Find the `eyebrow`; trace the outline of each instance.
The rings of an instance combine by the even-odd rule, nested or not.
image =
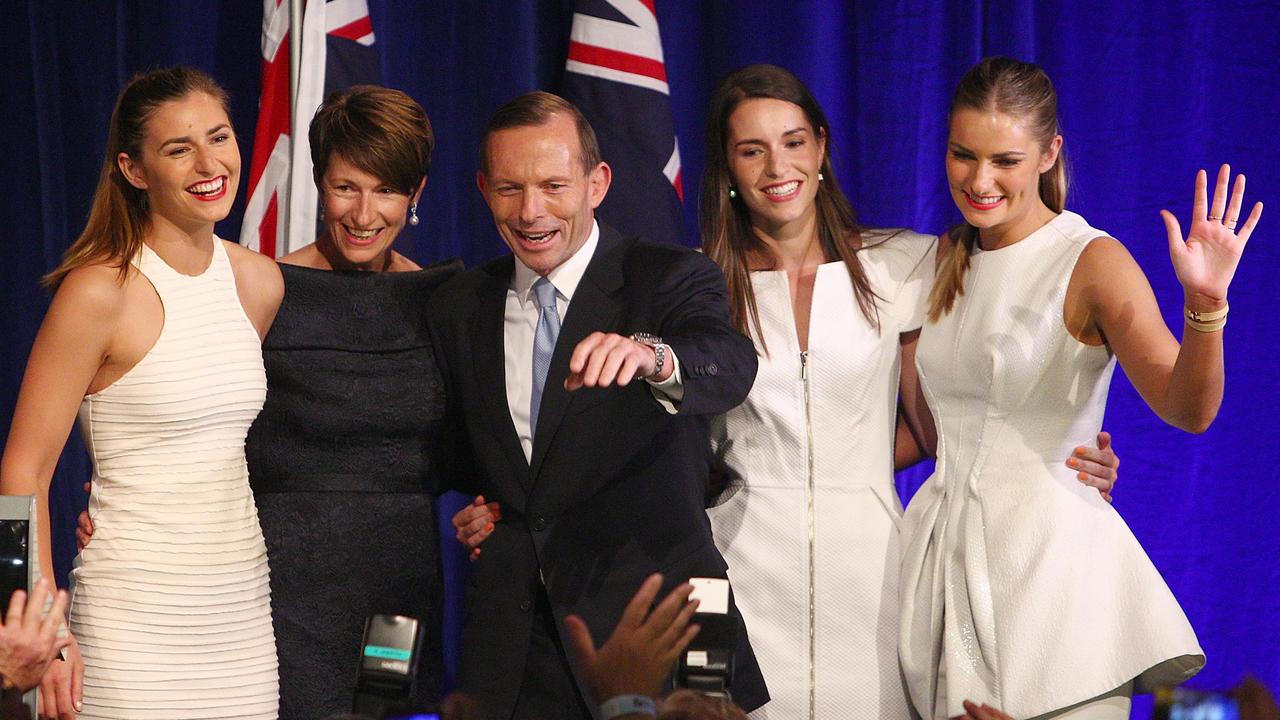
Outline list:
[[[803,127],[797,127],[786,131],[781,135],[784,137],[793,136],[791,135],[809,133],[808,129]],[[734,147],[746,144],[764,144],[764,141],[756,138],[747,138],[734,143]]]
[[[1013,150],[993,153],[992,157],[997,158],[1022,158],[1026,157],[1026,153],[1021,151]],[[958,143],[950,142],[948,144],[952,150],[957,150],[971,154],[975,152]]]
[[[191,136],[187,135],[168,139],[161,143],[160,147],[163,148],[171,144],[180,144],[193,142]],[[205,135],[210,136],[226,129],[230,129],[229,123],[222,123],[207,131]]]

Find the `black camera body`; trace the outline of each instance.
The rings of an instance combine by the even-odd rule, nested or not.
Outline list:
[[[371,616],[366,623],[361,649],[353,707],[354,713],[375,718],[409,713],[412,709],[411,705],[425,630],[418,619],[405,616],[380,614]]]
[[[689,582],[695,586],[690,598],[700,600],[699,608],[692,621],[702,627],[690,645],[681,655],[675,671],[675,687],[696,691],[705,695],[731,700],[730,686],[734,671],[734,657],[739,630],[739,620],[728,612],[732,592],[727,580],[720,578],[691,578]]]

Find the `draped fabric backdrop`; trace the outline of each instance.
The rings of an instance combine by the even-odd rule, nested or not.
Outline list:
[[[1280,448],[1273,440],[1278,381],[1271,365],[1280,327],[1275,269],[1280,258],[1280,89],[1273,70],[1280,57],[1280,6],[1268,0],[1209,3],[1175,0],[1098,3],[1016,0],[965,2],[688,2],[657,0],[677,133],[684,160],[686,198],[684,244],[696,244],[696,184],[703,167],[705,106],[717,79],[746,62],[771,62],[790,68],[811,86],[832,121],[837,172],[865,223],[937,233],[958,219],[943,182],[945,115],[950,94],[963,71],[985,55],[1008,54],[1044,65],[1056,84],[1074,182],[1068,206],[1125,243],[1147,272],[1170,325],[1180,329],[1181,295],[1169,262],[1159,208],[1170,208],[1187,224],[1194,170],[1226,161],[1249,174],[1249,196],[1271,204],[1236,276],[1227,338],[1227,396],[1214,428],[1197,438],[1163,426],[1118,372],[1106,424],[1124,461],[1115,503],[1180,599],[1209,657],[1193,686],[1230,687],[1250,671],[1280,689]],[[0,210],[11,226],[0,246],[0,414],[7,432],[27,353],[49,298],[37,283],[83,226],[102,160],[108,117],[118,89],[133,72],[182,62],[202,67],[229,88],[247,174],[259,87],[260,3],[177,0],[70,2],[27,0],[0,4],[0,21],[10,34],[0,48],[0,99],[6,112],[0,168],[7,184]],[[474,182],[479,136],[488,114],[519,91],[560,86],[572,12],[572,0],[400,2],[369,0],[385,80],[425,105],[439,137],[419,225],[403,232],[402,249],[421,263],[459,255],[471,266],[504,251]],[[58,574],[70,568],[73,518],[83,507],[89,462],[74,436],[53,480],[53,520]],[[218,230],[235,238],[244,201],[243,180],[237,210]],[[919,468],[899,478],[904,500],[925,477]],[[1099,614],[1127,598],[1097,597]]]

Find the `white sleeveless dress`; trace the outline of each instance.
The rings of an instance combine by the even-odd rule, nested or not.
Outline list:
[[[198,277],[178,274],[146,246],[134,263],[155,289],[164,307],[164,326],[155,344],[140,362],[108,388],[84,398],[78,418],[94,467],[89,511],[97,529],[75,568],[71,628],[83,652],[85,670],[83,719],[116,718],[194,719],[199,718],[276,718],[278,701],[277,672],[265,548],[247,478],[244,443],[248,428],[264,403],[266,385],[259,339],[237,298],[235,280],[223,242],[215,238],[212,264]]]
[[[878,296],[879,333],[859,309],[845,264],[839,261],[820,265],[814,283],[807,354],[800,351],[785,271],[753,272],[751,278],[762,328],[750,327],[761,361],[755,382],[744,404],[713,422],[713,446],[734,477],[729,488],[708,511],[716,544],[725,557],[734,592],[772,700],[751,714],[752,720],[792,720],[840,718],[908,719],[908,703],[898,667],[897,644],[898,523],[903,509],[894,487],[893,448],[900,362],[900,334],[920,327],[922,303],[932,281],[935,238],[907,231],[868,231],[865,248],[856,255]]]
[[[936,471],[908,505],[903,526],[901,661],[914,706],[925,719],[963,715],[963,699],[988,703],[1017,718],[1030,718],[1096,697],[1134,680],[1136,691],[1183,681],[1204,666],[1204,655],[1181,608],[1121,517],[1095,490],[1080,483],[1064,462],[1076,445],[1092,444],[1101,426],[1114,360],[1107,348],[1082,344],[1065,331],[1063,316],[1065,292],[1077,259],[1090,240],[1104,235],[1072,212],[1064,212],[1021,242],[993,251],[975,253],[955,309],[935,324],[925,323],[917,351],[917,366],[939,433]]]

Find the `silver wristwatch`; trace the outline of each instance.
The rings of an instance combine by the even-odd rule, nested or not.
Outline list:
[[[655,354],[655,371],[645,379],[655,379],[661,376],[665,366],[668,350],[668,346],[664,343],[660,337],[649,333],[641,332],[637,332],[630,335],[630,340],[652,347]]]

